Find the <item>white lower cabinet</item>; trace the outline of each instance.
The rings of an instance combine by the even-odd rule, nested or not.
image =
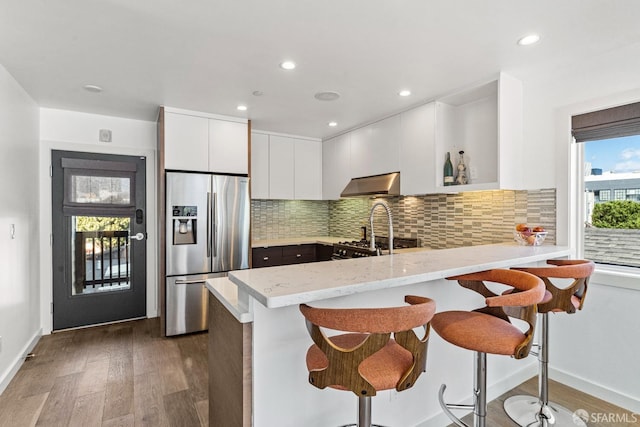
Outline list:
[[[322,198],[322,144],[320,140],[314,140],[271,134],[263,132],[252,132],[251,165],[252,199],[289,199],[318,200]]]

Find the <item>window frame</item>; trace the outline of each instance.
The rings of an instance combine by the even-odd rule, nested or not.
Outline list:
[[[578,142],[571,136],[569,155],[570,165],[570,171],[568,184],[570,197],[568,222],[569,232],[569,241],[578,259],[584,259],[584,245],[585,239],[584,226],[586,219],[586,206],[587,200],[585,188],[585,166],[584,143]],[[601,285],[637,290],[640,288],[637,284],[640,277],[640,267],[611,265],[596,263],[596,268],[591,280]]]

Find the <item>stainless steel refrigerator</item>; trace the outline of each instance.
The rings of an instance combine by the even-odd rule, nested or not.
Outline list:
[[[165,299],[166,336],[199,331],[207,329],[207,291],[204,285],[206,279],[226,276],[228,271],[248,268],[250,252],[250,217],[249,178],[243,177],[198,173],[166,172],[166,288]]]

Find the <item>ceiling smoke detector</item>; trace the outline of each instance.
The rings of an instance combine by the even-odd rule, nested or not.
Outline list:
[[[317,100],[324,101],[333,101],[339,98],[340,96],[341,95],[337,92],[331,91],[326,91],[322,92],[317,92],[314,96]]]

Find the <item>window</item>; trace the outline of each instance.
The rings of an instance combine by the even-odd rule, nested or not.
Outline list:
[[[614,192],[614,200],[625,200],[626,198],[626,190],[624,189],[615,189]]]
[[[589,141],[582,146],[586,173],[582,178],[585,192],[585,221],[583,241],[583,256],[599,264],[640,268],[640,253],[635,242],[640,241],[640,231],[637,227],[640,221],[640,135],[628,137]],[[588,173],[595,168],[596,174]]]
[[[636,243],[640,238],[640,102],[579,115],[572,117],[572,132],[575,140],[579,145],[578,153],[582,154],[584,173],[579,179],[584,191],[584,203],[583,256],[597,263],[640,268],[640,252]]]

